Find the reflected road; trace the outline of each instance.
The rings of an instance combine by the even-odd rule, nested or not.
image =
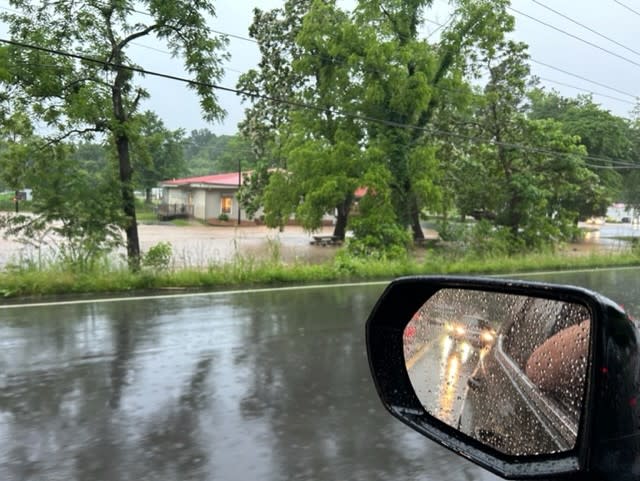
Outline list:
[[[439,419],[452,426],[456,426],[462,405],[466,387],[466,383],[477,365],[480,358],[486,352],[472,346],[467,342],[457,341],[443,333],[426,345],[407,361],[408,373],[417,396],[427,411]],[[435,365],[439,369],[432,369]]]
[[[384,285],[244,293],[0,309],[0,477],[3,481],[32,480],[244,480],[248,479],[291,480],[466,480],[499,479],[418,435],[389,415],[380,404],[368,371],[364,341],[364,322]],[[530,277],[579,284],[602,291],[638,314],[638,269]],[[455,411],[456,393],[439,390],[435,395],[452,400],[451,411]],[[463,371],[471,360],[454,369],[451,363],[445,369]],[[443,356],[441,345],[426,355]]]

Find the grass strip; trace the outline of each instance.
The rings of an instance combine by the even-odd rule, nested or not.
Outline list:
[[[121,293],[170,289],[199,290],[260,286],[286,285],[325,282],[361,281],[387,279],[405,275],[428,274],[457,274],[462,275],[507,274],[554,270],[640,266],[640,257],[630,252],[596,253],[579,256],[568,256],[560,254],[533,254],[509,257],[497,257],[481,259],[469,257],[453,259],[435,254],[427,255],[423,261],[407,260],[397,261],[353,258],[344,256],[319,264],[298,263],[286,264],[277,259],[257,260],[238,258],[231,262],[213,265],[203,268],[189,268],[163,271],[143,270],[137,273],[133,273],[124,268],[103,267],[89,272],[77,272],[63,266],[53,266],[43,269],[13,269],[0,272],[0,295],[8,298],[87,294]]]

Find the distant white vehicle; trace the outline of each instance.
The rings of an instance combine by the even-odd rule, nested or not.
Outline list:
[[[607,221],[614,222],[623,222],[627,223],[634,219],[638,217],[638,215],[633,208],[623,203],[617,203],[610,206],[607,210],[606,217]]]

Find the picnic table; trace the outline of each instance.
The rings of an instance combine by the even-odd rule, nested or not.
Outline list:
[[[327,246],[336,246],[341,245],[343,240],[340,237],[331,235],[319,235],[313,236],[313,240],[309,243],[312,245]]]

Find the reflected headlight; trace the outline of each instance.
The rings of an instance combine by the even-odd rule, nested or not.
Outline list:
[[[481,339],[486,342],[493,342],[495,337],[493,333],[485,331],[481,335]]]
[[[457,335],[464,335],[466,331],[464,327],[460,326],[455,326],[455,328],[454,330]]]

